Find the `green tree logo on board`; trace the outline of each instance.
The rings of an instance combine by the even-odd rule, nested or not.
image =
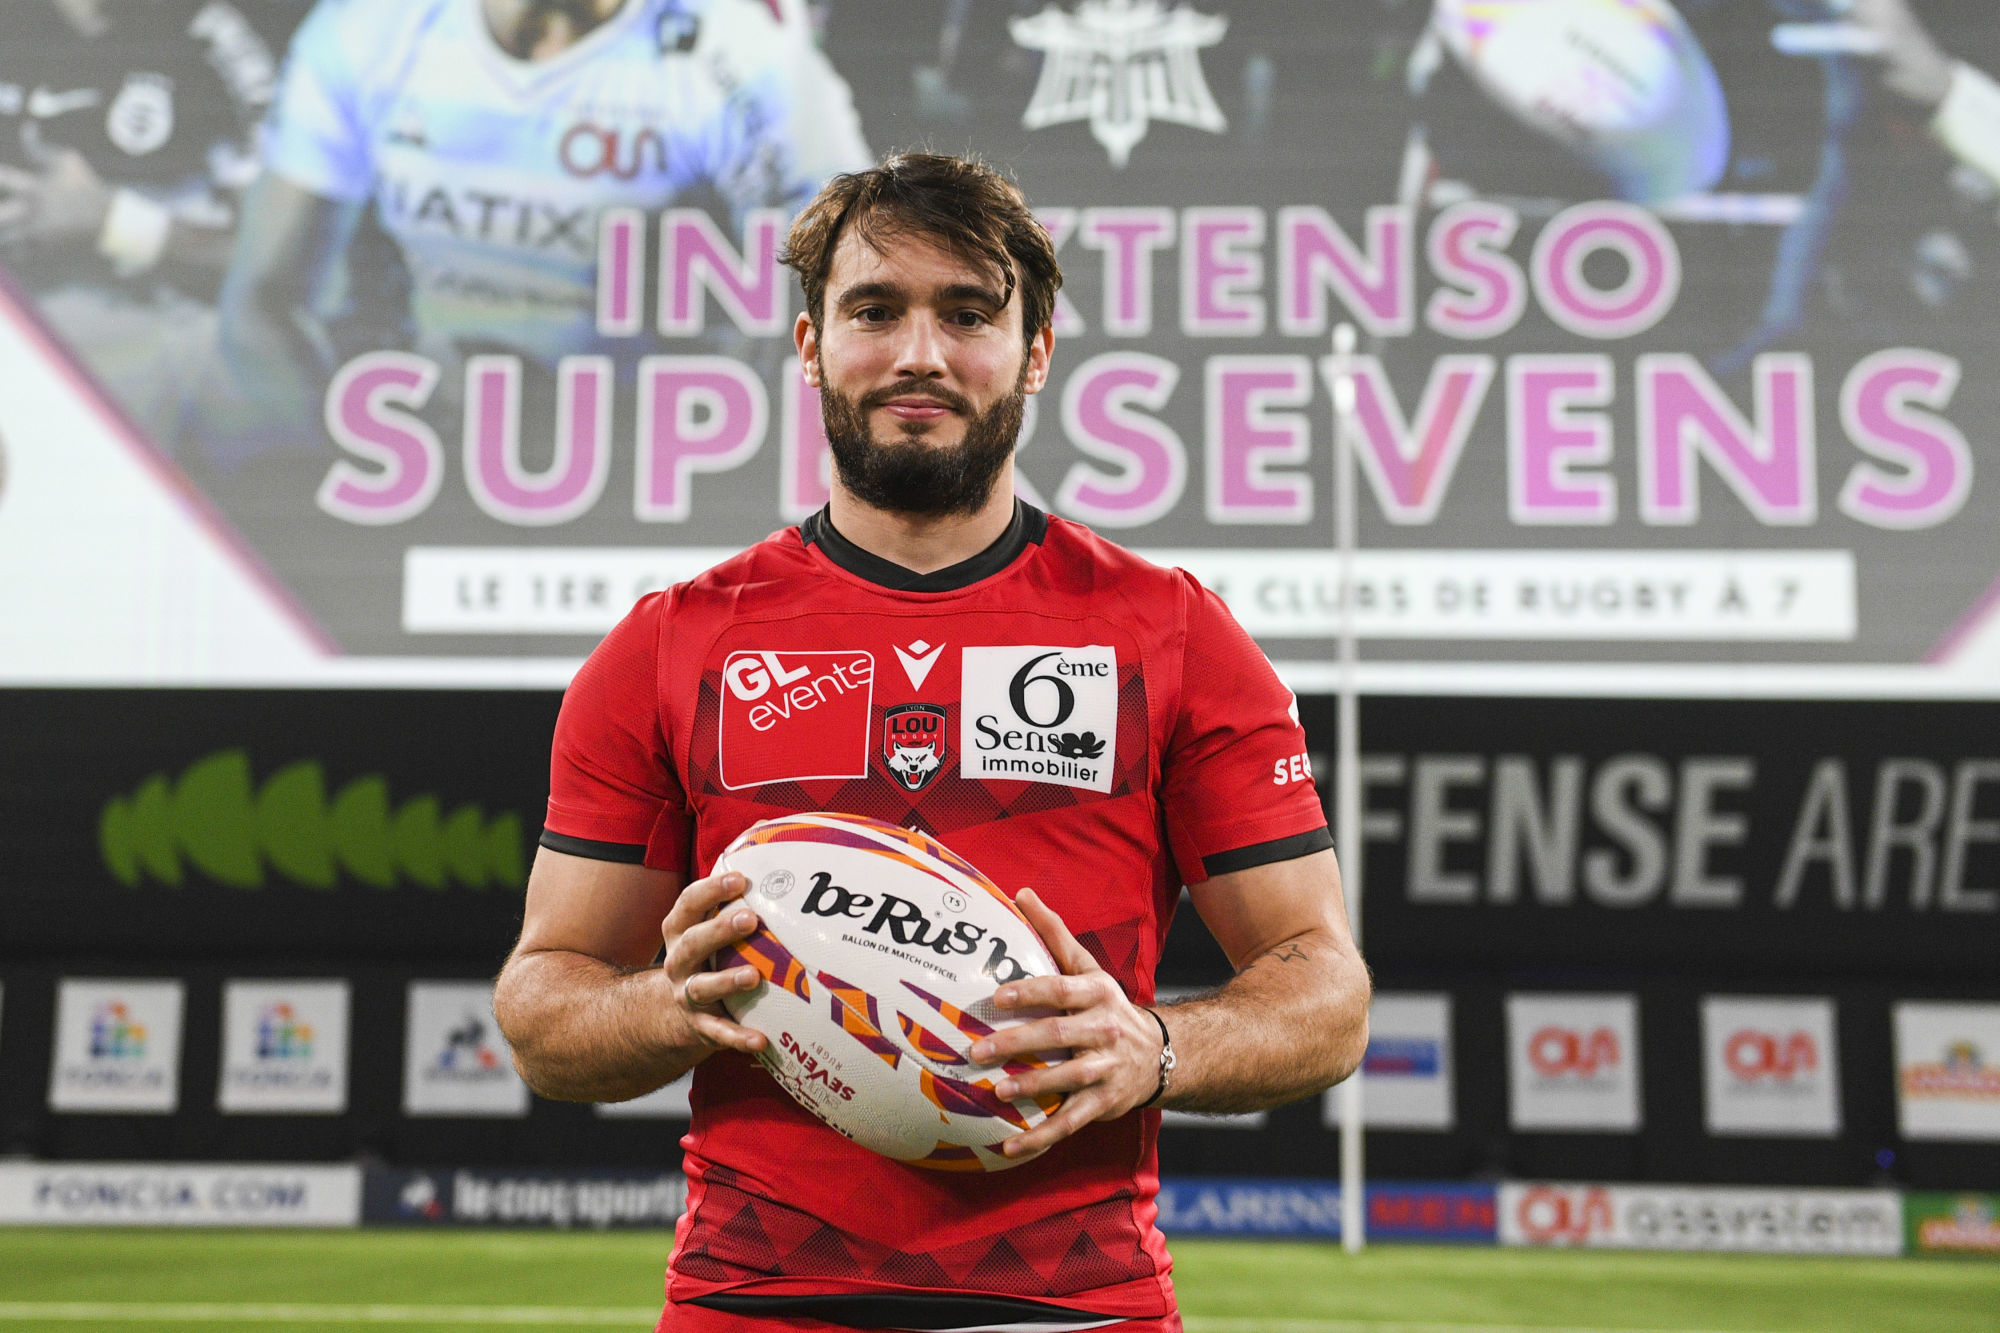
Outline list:
[[[377,773],[356,777],[328,798],[322,766],[311,759],[289,764],[254,789],[250,759],[243,750],[229,750],[198,759],[174,781],[162,773],[151,776],[131,795],[107,802],[98,825],[103,863],[120,882],[135,888],[148,879],[179,887],[189,866],[218,883],[242,889],[262,888],[271,875],[316,889],[333,889],[341,874],[383,890],[404,881],[437,891],[450,886],[520,888],[525,883],[521,818],[507,811],[488,819],[479,806],[467,803],[445,812],[436,795],[416,795],[393,807],[387,780]]]

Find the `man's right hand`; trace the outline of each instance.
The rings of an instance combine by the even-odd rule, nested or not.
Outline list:
[[[748,884],[740,874],[708,877],[685,885],[672,872],[637,864],[580,857],[540,848],[530,876],[520,940],[496,981],[495,1012],[524,1079],[541,1096],[572,1101],[620,1101],[639,1096],[679,1077],[719,1049],[757,1054],[768,1046],[765,1036],[732,1022],[719,1003],[725,996],[750,990],[762,981],[753,966],[711,968],[713,954],[750,938],[760,927],[756,915],[740,899]]]
[[[752,991],[763,979],[753,966],[741,965],[717,971],[709,969],[711,958],[720,950],[750,938],[761,926],[756,914],[740,901],[749,883],[741,873],[731,872],[694,881],[683,890],[660,926],[665,949],[662,967],[671,986],[674,1013],[686,1036],[670,1043],[676,1046],[706,1045],[711,1050],[724,1048],[754,1055],[768,1046],[768,1039],[761,1033],[731,1021],[719,1005],[727,995]]]

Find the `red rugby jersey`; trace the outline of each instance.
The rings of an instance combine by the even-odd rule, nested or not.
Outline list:
[[[556,733],[544,845],[574,854],[638,862],[698,877],[746,825],[776,815],[823,809],[868,816],[928,831],[1008,890],[1032,885],[1136,1003],[1152,999],[1154,967],[1182,884],[1331,847],[1322,805],[1291,759],[1306,749],[1290,694],[1220,601],[1183,572],[1155,567],[1079,526],[1018,503],[1013,524],[996,546],[960,565],[921,577],[847,543],[822,513],[694,579],[643,599],[582,667],[565,699]],[[669,1298],[734,1308],[761,1297],[773,1308],[834,1318],[870,1297],[1002,1297],[1104,1316],[1162,1315],[1173,1307],[1168,1257],[1155,1220],[1157,1111],[1094,1124],[1033,1162],[998,1174],[933,1173],[877,1156],[819,1124],[748,1058],[725,1051],[696,1067],[685,1159],[691,1190],[669,1271]]]

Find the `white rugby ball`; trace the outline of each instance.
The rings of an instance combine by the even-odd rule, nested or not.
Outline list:
[[[1726,170],[1731,136],[1727,104],[1720,80],[1698,38],[1670,0],[1436,0],[1431,24],[1453,56],[1500,106],[1607,177],[1626,201],[1651,204],[1713,187]]]
[[[931,837],[898,826],[856,816],[812,812],[763,821],[747,829],[718,858],[714,872],[740,871],[750,883],[743,900],[761,919],[757,934],[713,959],[717,969],[749,964],[765,983],[724,1000],[734,1020],[769,1037],[761,1063],[796,1100],[832,1128],[867,1148],[924,1169],[995,1172],[1019,1164],[996,1151],[1001,1142],[1040,1123],[1061,1104],[1061,1097],[1003,1099],[993,1090],[999,1079],[1063,1059],[1066,1052],[1047,1052],[1001,1066],[975,1065],[968,1048],[981,1037],[1038,1015],[995,1010],[992,996],[1003,982],[1059,972],[1032,925],[990,879]]]

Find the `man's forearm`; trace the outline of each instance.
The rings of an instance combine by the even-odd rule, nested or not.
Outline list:
[[[667,1019],[672,1000],[662,989],[670,983],[663,969],[652,967],[632,972],[582,954],[554,950],[519,954],[508,961],[495,987],[495,1014],[513,1049],[515,1065],[531,1088],[546,1098],[575,1101],[619,1101],[639,1096],[679,1077],[712,1049],[686,1032],[678,1040]]]
[[[1370,984],[1362,961],[1325,931],[1314,931],[1289,940],[1248,963],[1229,983],[1210,994],[1158,1009],[1171,1034],[1177,1062],[1171,1085],[1160,1105],[1173,1109],[1215,1114],[1256,1111],[1314,1094],[1350,1075],[1358,1066],[1366,1044]]]

